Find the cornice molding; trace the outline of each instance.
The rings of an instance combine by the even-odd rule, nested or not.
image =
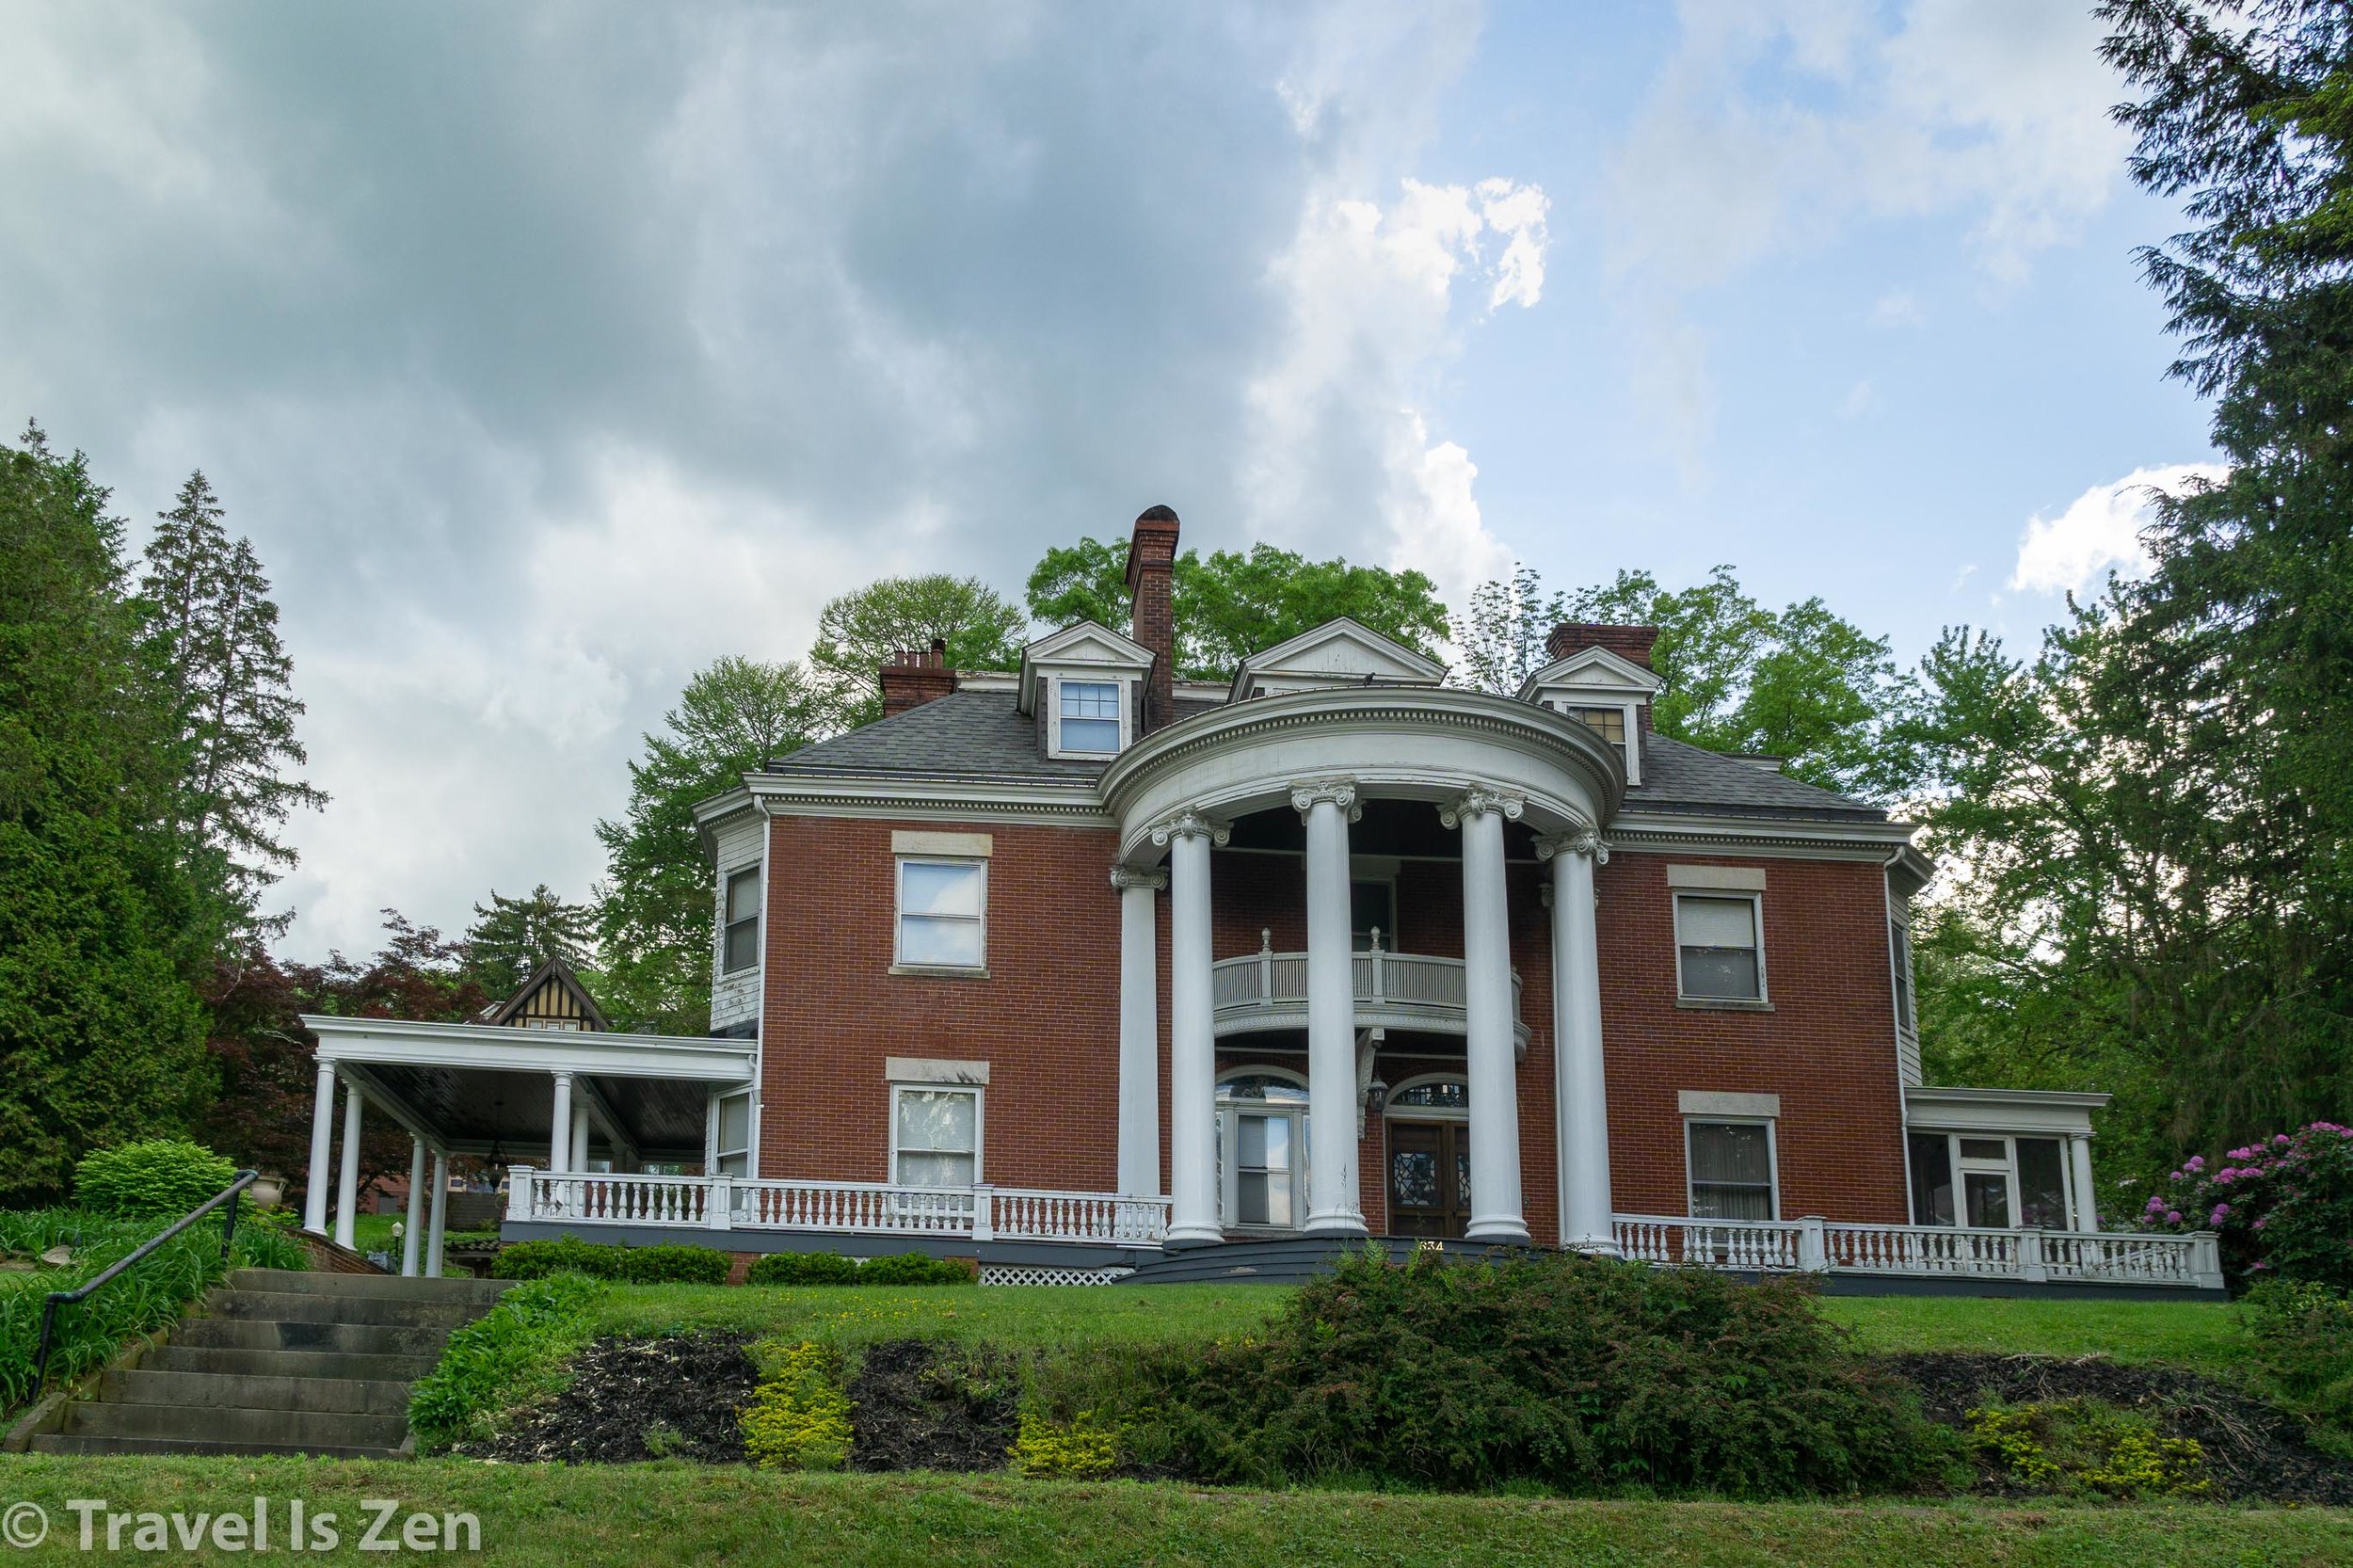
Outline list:
[[[872,820],[995,820],[1100,828],[1113,825],[1089,779],[1063,786],[1013,781],[938,780],[873,775],[846,776],[833,779],[763,774],[745,778],[750,795],[768,815],[834,817]]]
[[[1735,856],[1845,859],[1884,864],[1892,853],[1910,844],[1913,824],[1898,822],[1848,823],[1716,815],[1644,815],[1626,813],[1611,820],[1607,826],[1611,846],[1623,853],[1711,853]]]

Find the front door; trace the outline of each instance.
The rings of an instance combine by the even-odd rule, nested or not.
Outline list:
[[[1456,1122],[1395,1122],[1388,1124],[1390,1231],[1405,1237],[1462,1238],[1470,1216],[1469,1142],[1467,1125]]]

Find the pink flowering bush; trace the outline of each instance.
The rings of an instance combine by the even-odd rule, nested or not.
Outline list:
[[[2229,1152],[2222,1162],[2210,1166],[2202,1156],[2192,1156],[2148,1199],[2137,1223],[2144,1230],[2213,1230],[2219,1234],[2224,1271],[2236,1287],[2272,1277],[2353,1288],[2353,1128],[2317,1121],[2292,1134],[2282,1133]]]

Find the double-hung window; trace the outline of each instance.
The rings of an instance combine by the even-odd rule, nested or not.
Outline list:
[[[1115,754],[1122,748],[1123,737],[1119,682],[1064,679],[1057,681],[1057,752],[1064,754],[1103,755]]]
[[[745,1092],[722,1096],[716,1103],[712,1140],[713,1149],[712,1175],[738,1176],[747,1176],[751,1137],[751,1095]]]
[[[1626,711],[1621,706],[1570,705],[1564,709],[1566,715],[1584,724],[1619,753],[1623,760],[1627,753]]]
[[[1693,1218],[1741,1221],[1770,1221],[1777,1218],[1772,1126],[1769,1121],[1687,1121],[1686,1126],[1689,1212]]]
[[[920,968],[976,970],[985,968],[986,860],[903,857],[898,860],[898,904],[895,962],[901,966]]]
[[[893,1092],[892,1180],[903,1187],[971,1187],[979,1178],[982,1121],[981,1093],[977,1088],[897,1086]]]
[[[1908,931],[1901,921],[1890,920],[1890,940],[1897,1028],[1905,1033],[1916,1033],[1916,1027],[1913,977],[1913,958]]]
[[[759,964],[760,882],[759,867],[753,866],[733,872],[726,878],[723,949],[723,971],[730,975],[753,968]]]
[[[1679,995],[1686,1000],[1763,1001],[1766,996],[1760,929],[1760,900],[1753,895],[1737,893],[1680,893],[1675,896],[1675,920],[1679,955]]]

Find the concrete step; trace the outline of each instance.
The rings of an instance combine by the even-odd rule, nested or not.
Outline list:
[[[70,1433],[40,1433],[30,1438],[31,1451],[52,1454],[92,1455],[280,1455],[327,1458],[388,1460],[403,1457],[397,1448],[308,1445],[297,1443],[252,1443],[209,1439],[175,1439]]]
[[[166,1405],[77,1401],[66,1409],[64,1435],[200,1441],[306,1448],[394,1448],[407,1434],[407,1416],[260,1409],[220,1405]]]
[[[285,1322],[345,1323],[435,1329],[446,1334],[482,1315],[487,1306],[468,1300],[420,1299],[379,1295],[339,1296],[304,1292],[235,1288],[214,1291],[202,1305],[207,1317]]]
[[[249,1320],[223,1318],[184,1319],[171,1331],[174,1345],[203,1348],[352,1352],[372,1355],[437,1356],[449,1335],[440,1328],[408,1328],[355,1323]]]
[[[411,1382],[430,1371],[438,1359],[438,1350],[422,1353],[377,1354],[332,1351],[255,1349],[213,1345],[194,1345],[177,1341],[148,1352],[138,1364],[139,1371],[259,1377],[281,1377],[326,1381]]]
[[[179,1406],[229,1406],[257,1409],[406,1416],[409,1384],[405,1381],[274,1374],[238,1374],[202,1371],[140,1370],[104,1372],[96,1396],[99,1400],[113,1403]]]
[[[242,1269],[232,1272],[228,1283],[233,1289],[320,1295],[341,1298],[372,1297],[414,1300],[471,1302],[486,1307],[514,1282],[464,1277],[408,1278],[393,1274],[346,1274],[317,1271],[282,1271]]]

